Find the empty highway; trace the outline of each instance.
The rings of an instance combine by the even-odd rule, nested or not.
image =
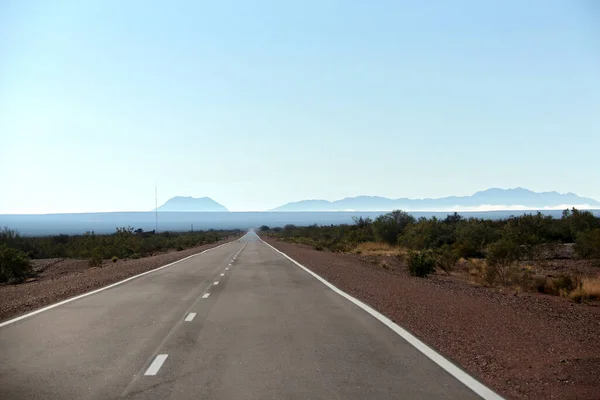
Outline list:
[[[479,395],[371,314],[323,283],[250,232],[240,239],[118,285],[58,306],[0,327],[0,399],[10,399],[393,399],[478,399]]]

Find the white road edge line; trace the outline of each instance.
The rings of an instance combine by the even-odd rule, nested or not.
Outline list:
[[[208,298],[210,295],[210,293],[206,293],[201,297],[204,299]]]
[[[191,258],[205,253],[212,250],[219,248],[228,244],[233,243],[233,241],[231,241],[189,256],[168,264],[142,273],[125,279],[123,280],[98,289],[79,295],[42,308],[4,322],[0,323],[0,327],[5,326],[37,314],[81,298],[92,295],[119,285],[148,274],[168,267]]]
[[[323,278],[307,268],[283,252],[277,249],[260,238],[261,241],[313,276],[335,292],[358,306],[370,314],[388,327],[455,378],[485,400],[504,400],[502,397],[481,383],[417,338],[409,332],[395,323],[387,317],[359,300],[344,292]]]
[[[219,281],[216,281],[212,284],[214,285],[218,285],[219,283]]]
[[[166,354],[158,354],[147,370],[144,375],[147,376],[152,376],[156,375],[166,359],[167,359],[168,355]]]
[[[189,313],[185,319],[186,322],[190,322],[195,318],[196,314],[197,313]]]

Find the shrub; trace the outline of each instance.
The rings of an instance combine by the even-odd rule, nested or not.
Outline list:
[[[103,258],[102,255],[102,248],[98,247],[97,247],[92,250],[91,256],[87,264],[91,267],[101,267]]]
[[[471,218],[463,221],[456,224],[456,228],[455,235],[456,241],[453,245],[456,252],[459,257],[470,258],[474,257],[479,258],[483,256],[485,247],[500,238],[499,228],[495,225],[501,224],[502,222],[484,220],[482,219]]]
[[[0,282],[12,282],[16,283],[21,282],[32,275],[32,269],[30,265],[30,260],[26,253],[20,250],[8,247],[5,243],[0,246]]]
[[[88,261],[88,265],[91,267],[101,267],[102,265],[102,259],[97,257],[91,257]]]
[[[581,286],[581,279],[577,276],[562,274],[555,277],[550,276],[548,277],[534,277],[532,286],[539,292],[546,294],[558,296],[559,295],[565,296],[576,289]]]
[[[548,283],[548,279],[546,277],[538,276],[534,278],[533,279],[532,287],[540,293],[547,293],[547,291],[546,287]]]
[[[575,276],[566,275],[562,274],[557,277],[553,280],[553,284],[555,288],[559,295],[565,295],[572,291],[580,285],[581,281],[579,277]]]
[[[5,243],[9,247],[21,250],[28,254],[32,258],[68,258],[91,259],[94,248],[101,259],[111,259],[114,255],[120,259],[128,258],[137,253],[143,256],[159,251],[163,251],[181,246],[185,248],[193,247],[201,243],[212,243],[239,231],[231,230],[184,232],[164,232],[157,234],[153,231],[145,232],[128,227],[123,228],[117,228],[114,234],[98,235],[91,232],[81,235],[59,235],[47,237],[21,237],[16,232],[6,228],[0,230],[0,243]]]
[[[576,238],[576,244],[575,249],[578,254],[582,257],[600,259],[600,229],[594,229],[579,233]]]
[[[580,281],[578,287],[571,292],[569,296],[573,301],[577,302],[581,302],[585,300],[591,300],[600,299],[600,278],[585,278]]]
[[[449,245],[446,244],[440,248],[435,252],[436,258],[436,266],[438,267],[448,274],[451,272],[454,266],[458,262],[458,257],[456,253]]]
[[[384,269],[389,270],[393,269],[392,268],[386,261],[387,260],[383,260],[379,262],[379,266]]]
[[[11,229],[7,227],[3,227],[0,231],[0,243],[6,244],[9,248],[24,250],[20,248],[24,239],[20,235],[18,231]]]
[[[574,208],[570,210],[564,210],[561,221],[563,223],[562,230],[564,236],[571,242],[575,240],[580,233],[585,232],[589,230],[600,229],[600,218],[596,217],[589,211],[581,211]]]
[[[376,240],[385,242],[391,245],[396,245],[398,238],[398,236],[402,234],[407,227],[415,222],[415,218],[406,212],[399,210],[392,211],[394,212],[378,216],[372,224],[375,237]]]
[[[117,256],[113,256],[111,260],[112,260],[113,263],[116,263],[117,262],[119,258]]]
[[[499,269],[497,266],[488,264],[484,269],[482,279],[483,277],[483,282],[488,286],[494,286],[499,276]]]
[[[486,257],[486,261],[491,265],[504,265],[514,263],[520,259],[523,249],[515,242],[506,238],[502,238],[488,246]]]
[[[430,219],[422,217],[415,223],[408,225],[401,236],[398,239],[398,243],[415,250],[421,250],[431,248],[437,248],[446,245],[452,245],[455,241],[455,226],[456,222],[445,222],[448,221],[454,221],[453,217],[449,216],[446,220],[440,220],[434,216]]]
[[[430,254],[432,253],[426,251],[420,252],[414,251],[408,253],[407,258],[407,267],[410,275],[420,277],[426,277],[435,271],[436,259]]]

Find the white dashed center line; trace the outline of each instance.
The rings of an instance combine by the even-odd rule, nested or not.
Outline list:
[[[206,293],[201,297],[204,299],[208,298],[210,295],[210,293]]]
[[[224,276],[226,274],[222,273],[221,272],[220,276]]]
[[[158,354],[147,370],[144,375],[148,376],[152,376],[156,375],[166,359],[167,359],[168,355],[166,354]]]
[[[187,317],[185,319],[186,322],[191,322],[194,318],[196,315],[196,313],[189,313]]]
[[[228,266],[227,268],[226,266],[225,270],[229,270]]]
[[[218,285],[219,283],[219,281],[216,281],[212,284],[214,285]]]

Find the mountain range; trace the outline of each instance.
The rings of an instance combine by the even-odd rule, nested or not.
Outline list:
[[[481,191],[469,196],[452,196],[440,198],[431,198],[417,199],[401,198],[393,199],[376,196],[364,196],[350,197],[335,201],[321,200],[304,200],[285,204],[269,211],[283,212],[288,211],[305,211],[309,212],[324,211],[390,211],[396,209],[400,209],[408,211],[454,211],[467,210],[554,209],[575,207],[580,208],[600,208],[600,202],[590,198],[581,197],[573,193],[543,192],[536,192],[523,188],[506,189],[493,188]],[[208,197],[197,198],[177,196],[172,198],[157,209],[161,211],[210,212],[228,212],[227,208]]]
[[[412,211],[446,210],[450,211],[455,210],[479,208],[485,207],[498,209],[525,208],[539,209],[578,206],[582,208],[589,208],[600,207],[600,202],[590,198],[581,197],[573,193],[544,192],[538,193],[522,188],[506,189],[493,188],[477,192],[471,196],[454,196],[439,198],[410,199],[406,198],[393,199],[375,196],[366,196],[350,197],[335,201],[319,200],[306,200],[288,203],[270,211],[386,211],[397,209]]]

